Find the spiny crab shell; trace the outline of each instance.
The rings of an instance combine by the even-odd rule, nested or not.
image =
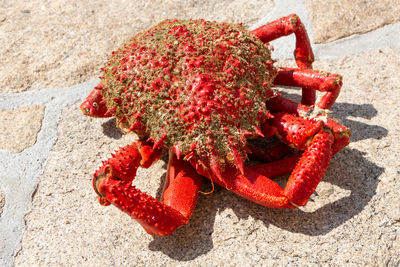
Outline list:
[[[270,115],[264,104],[274,93],[269,89],[277,73],[273,65],[270,47],[262,42],[240,24],[219,23],[200,20],[165,20],[149,30],[139,33],[124,44],[122,48],[113,53],[104,69],[104,73],[99,86],[109,111],[116,118],[118,127],[125,133],[134,132],[140,137],[160,142],[167,148],[175,147],[188,159],[195,155],[203,165],[210,166],[210,159],[218,159],[221,167],[228,163],[234,163],[237,158],[246,159],[246,139],[259,136],[261,124]]]

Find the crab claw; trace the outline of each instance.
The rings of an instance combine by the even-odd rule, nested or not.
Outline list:
[[[96,117],[109,117],[112,115],[108,110],[105,102],[101,93],[101,87],[97,86],[91,91],[91,92],[83,103],[81,104],[80,108],[83,114],[87,116]]]
[[[131,217],[140,223],[148,234],[162,236],[171,234],[176,228],[187,223],[195,207],[199,191],[202,181],[202,177],[196,173],[189,163],[179,159],[171,151],[166,180],[161,201],[154,198],[141,191],[131,184],[132,180],[135,178],[138,167],[148,167],[159,158],[162,150],[154,150],[152,142],[138,141],[119,150],[109,159],[95,172],[93,182],[94,188],[99,196],[100,204],[105,205],[112,204],[126,213]]]

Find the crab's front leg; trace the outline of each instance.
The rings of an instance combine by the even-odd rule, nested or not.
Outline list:
[[[143,142],[137,142],[122,148],[113,155],[113,157],[104,162],[102,167],[95,172],[93,181],[95,190],[99,195],[100,204],[106,205],[111,203],[138,221],[149,234],[162,236],[170,234],[178,227],[187,223],[195,207],[197,200],[198,194],[202,181],[202,177],[196,173],[188,163],[178,159],[173,153],[170,153],[167,175],[162,198],[162,202],[144,193],[130,184],[136,175],[136,172],[139,166],[148,167],[158,158],[162,150],[152,150],[153,145]]]

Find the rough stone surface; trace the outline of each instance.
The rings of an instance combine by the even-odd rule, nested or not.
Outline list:
[[[65,87],[91,79],[100,73],[99,69],[110,52],[118,47],[127,39],[135,33],[148,27],[166,18],[202,18],[221,21],[242,22],[248,26],[257,21],[267,13],[273,6],[272,0],[254,0],[249,2],[245,0],[202,1],[186,0],[173,1],[169,0],[139,1],[128,2],[123,0],[111,1],[104,0],[84,1],[52,1],[34,0],[29,2],[19,1],[3,1],[0,8],[0,92],[18,92],[46,87]]]
[[[399,266],[400,234],[399,161],[399,100],[400,22],[367,33],[312,46],[318,59],[315,68],[344,74],[344,88],[331,114],[353,130],[352,144],[333,158],[324,179],[306,207],[293,211],[271,210],[245,200],[220,187],[209,195],[201,195],[189,224],[180,228],[170,236],[161,238],[147,235],[139,225],[113,207],[103,207],[98,204],[90,183],[93,172],[116,148],[132,141],[135,136],[124,136],[114,127],[115,121],[88,118],[80,115],[78,99],[89,93],[98,80],[68,87],[95,77],[107,54],[136,32],[149,26],[166,17],[195,18],[241,21],[253,28],[290,13],[298,13],[309,30],[312,24],[309,14],[323,14],[312,20],[316,35],[328,31],[334,36],[343,36],[343,28],[330,25],[341,16],[346,24],[369,16],[367,23],[360,23],[363,27],[384,21],[395,22],[390,17],[400,6],[394,1],[338,1],[344,8],[337,8],[331,0],[323,11],[323,1],[307,1],[308,13],[303,0],[263,1],[259,0],[217,1],[141,1],[110,1],[33,1],[4,1],[0,3],[0,93],[0,109],[7,112],[34,105],[45,105],[45,111],[36,144],[18,154],[0,148],[0,266],[102,265],[109,266],[235,266]],[[148,170],[140,170],[134,184],[155,196],[160,196],[166,164],[161,161]],[[273,42],[273,58],[293,58],[294,39],[293,35]],[[298,89],[284,89],[285,95],[298,99]],[[202,192],[212,191],[210,183],[205,182]],[[282,60],[279,64],[289,67],[294,61]],[[347,14],[354,14],[354,18],[347,18]],[[369,13],[371,8],[376,10],[375,14]]]
[[[383,0],[377,1],[355,0],[306,0],[305,3],[310,13],[314,35],[314,43],[324,43],[332,41],[354,34],[367,32],[376,29],[385,25],[400,21],[400,0]]]
[[[36,142],[36,137],[41,127],[41,123],[43,118],[44,112],[44,106],[29,106],[21,108],[14,110],[10,110],[0,111],[0,149],[5,149],[14,152],[18,153],[31,146]]]
[[[187,266],[212,265],[338,265],[365,266],[398,265],[400,261],[398,253],[400,249],[399,198],[400,185],[397,180],[400,169],[398,161],[400,148],[400,127],[397,122],[400,115],[397,101],[400,97],[399,74],[400,49],[386,49],[328,61],[316,61],[315,68],[344,74],[344,88],[331,114],[353,130],[352,144],[333,158],[323,181],[306,207],[292,211],[268,209],[245,200],[219,187],[210,195],[200,195],[196,210],[188,225],[182,227],[170,236],[160,238],[147,235],[139,225],[113,207],[102,207],[96,201],[96,196],[91,188],[91,174],[109,154],[119,146],[129,143],[135,136],[122,136],[114,126],[114,120],[91,119],[81,115],[77,103],[64,110],[58,128],[58,140],[52,151],[33,200],[31,212],[26,216],[27,227],[22,243],[22,248],[15,260],[16,266],[35,265],[103,265],[108,266],[131,265],[148,265],[150,260],[152,266],[177,265]],[[148,170],[140,170],[134,184],[155,196],[159,195],[166,165],[161,161]],[[292,98],[299,90],[286,90],[285,94]],[[203,191],[209,191],[210,185],[206,182]]]

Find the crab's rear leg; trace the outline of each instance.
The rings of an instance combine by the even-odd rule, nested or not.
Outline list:
[[[153,161],[157,160],[159,152],[152,149],[152,144],[147,144],[143,142],[129,145],[117,151],[114,156],[102,164],[104,165],[94,174],[94,187],[99,196],[100,203],[105,204],[111,203],[138,221],[149,234],[162,236],[170,234],[178,227],[187,223],[194,209],[197,199],[202,180],[202,177],[196,173],[190,165],[182,160],[177,159],[173,153],[170,154],[168,168],[166,183],[164,189],[162,202],[144,193],[131,184],[136,174],[138,166],[148,167]]]
[[[311,46],[309,38],[305,28],[299,17],[295,13],[290,15],[271,22],[252,31],[251,32],[262,41],[266,43],[278,38],[289,35],[294,33],[296,37],[296,47],[294,51],[294,56],[297,64],[300,69],[312,69],[312,63],[314,60],[314,55]],[[311,105],[315,103],[316,97],[315,91],[307,88],[302,88],[302,104]]]
[[[238,195],[264,206],[274,208],[278,208],[282,209],[287,208],[294,209],[295,207],[289,203],[288,199],[284,194],[284,190],[275,182],[270,179],[273,176],[279,176],[291,170],[294,166],[296,159],[289,159],[294,162],[290,166],[284,162],[283,167],[288,169],[286,170],[281,169],[277,172],[273,167],[273,163],[266,163],[263,171],[261,171],[255,167],[244,166],[244,172],[242,175],[236,167],[226,165],[222,171],[220,176],[215,175],[209,168],[205,167],[201,164],[196,159],[192,158],[190,162],[196,169],[198,173],[208,178],[214,182],[231,191]],[[264,176],[272,174],[271,177]]]
[[[309,69],[305,70],[290,68],[280,68],[274,82],[275,85],[293,86],[297,86],[311,90],[317,90],[322,92],[326,92],[325,94],[316,105],[317,106],[322,109],[330,109],[339,95],[342,84],[342,76],[338,74],[332,74],[328,73]]]
[[[328,166],[333,153],[332,149],[334,141],[332,133],[321,124],[312,125],[312,122],[306,123],[303,128],[300,121],[310,122],[294,115],[281,113],[282,114],[275,114],[275,124],[283,140],[299,149],[306,149],[302,154],[297,153],[278,161],[250,167],[245,167],[245,175],[237,174],[233,180],[231,177],[232,170],[225,171],[224,177],[225,186],[232,191],[255,202],[268,207],[277,208],[291,208],[305,205],[321,180]],[[283,189],[273,181],[269,179],[284,174],[292,172],[284,189]]]
[[[309,198],[314,191],[324,175],[330,160],[333,155],[333,145],[335,140],[332,130],[325,126],[322,121],[317,121],[304,119],[295,115],[281,112],[274,114],[273,124],[277,129],[280,137],[282,141],[300,150],[305,150],[292,172],[284,189],[284,194],[289,200],[291,204],[302,206],[306,204]]]
[[[301,105],[290,99],[277,95],[266,102],[267,109],[273,113],[286,112],[284,113],[295,114],[296,116],[300,116],[303,114],[311,114],[313,111],[313,107]],[[334,142],[332,146],[332,151],[334,155],[350,143],[351,131],[346,127],[338,123],[338,122],[331,118],[326,117],[325,126],[331,130],[334,137]]]

